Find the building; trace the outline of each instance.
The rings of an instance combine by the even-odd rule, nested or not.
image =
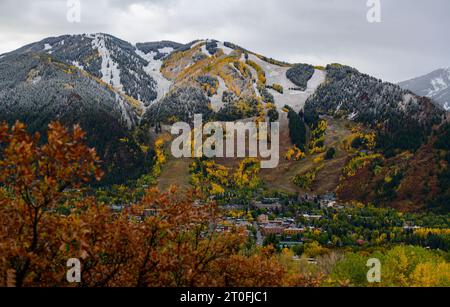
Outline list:
[[[267,204],[272,204],[277,203],[281,200],[278,198],[263,198],[262,201],[262,203]]]
[[[257,208],[258,209],[276,210],[280,210],[282,209],[282,205],[281,204],[277,202],[278,203],[272,203],[268,204],[258,201],[257,201],[253,203],[253,206]]]
[[[315,215],[303,214],[303,217],[308,220],[318,220],[322,218],[322,215]]]
[[[284,232],[284,227],[273,225],[269,225],[267,226],[261,227],[261,231],[262,235],[266,236],[271,235],[282,235]]]
[[[298,196],[298,201],[302,203],[313,203],[317,202],[317,196],[315,195],[306,193],[306,194]]]
[[[258,216],[257,221],[259,222],[257,223],[264,224],[268,224],[269,222],[269,218],[268,216],[263,214],[263,215]]]
[[[283,233],[286,235],[294,236],[300,234],[304,233],[305,231],[305,229],[304,228],[300,228],[290,227],[291,228],[286,228]]]
[[[280,218],[277,218],[272,221],[271,222],[271,223],[279,225],[283,225],[286,224],[285,220]]]

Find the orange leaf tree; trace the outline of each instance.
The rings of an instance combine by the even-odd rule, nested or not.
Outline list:
[[[39,133],[32,136],[27,133],[24,124],[18,122],[10,129],[5,123],[0,126],[0,183],[4,188],[0,199],[2,210],[2,229],[1,233],[2,245],[2,261],[7,261],[16,274],[16,285],[21,286],[31,267],[33,258],[46,248],[46,242],[41,236],[50,236],[51,230],[44,222],[44,214],[54,210],[60,202],[67,190],[77,188],[94,178],[100,179],[102,173],[97,167],[99,159],[94,150],[84,145],[84,133],[79,126],[74,126],[72,131],[66,130],[60,123],[50,123],[46,142],[41,142]]]

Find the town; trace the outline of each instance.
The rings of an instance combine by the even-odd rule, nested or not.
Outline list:
[[[385,209],[353,203],[349,204],[339,202],[334,192],[321,195],[314,195],[308,194],[273,197],[264,197],[252,199],[249,205],[226,203],[221,204],[225,216],[223,221],[218,227],[218,232],[225,232],[237,227],[245,228],[251,240],[258,246],[272,245],[280,250],[285,248],[292,249],[299,256],[309,249],[318,247],[319,255],[327,249],[343,248],[360,250],[377,246],[383,246],[396,243],[417,244],[428,248],[448,250],[449,246],[435,230],[440,225],[448,222],[441,217],[437,216],[433,219],[425,219],[419,214],[403,214],[391,209]],[[308,253],[313,258],[318,253]],[[309,261],[314,262],[314,258]]]

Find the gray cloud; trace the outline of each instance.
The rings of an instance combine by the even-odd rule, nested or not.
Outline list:
[[[148,1],[128,0],[102,0],[94,1],[82,0],[82,23],[70,24],[66,21],[67,0],[1,0],[0,5],[0,53],[9,51],[31,42],[50,36],[65,34],[105,32],[133,42],[165,39],[186,42],[199,38],[212,38],[231,41],[257,52],[282,60],[293,62],[309,62],[315,64],[338,62],[354,66],[362,71],[390,81],[399,81],[426,73],[436,68],[450,65],[450,41],[447,33],[450,28],[450,2],[446,0],[382,0],[382,23],[371,24],[366,21],[367,8],[365,0],[223,0],[219,1],[203,0],[152,0]]]

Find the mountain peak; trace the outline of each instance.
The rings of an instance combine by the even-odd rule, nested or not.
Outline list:
[[[433,71],[425,75],[409,80],[399,83],[402,88],[409,90],[416,94],[421,96],[425,96],[430,98],[447,111],[450,111],[450,67],[445,68],[441,68]]]

